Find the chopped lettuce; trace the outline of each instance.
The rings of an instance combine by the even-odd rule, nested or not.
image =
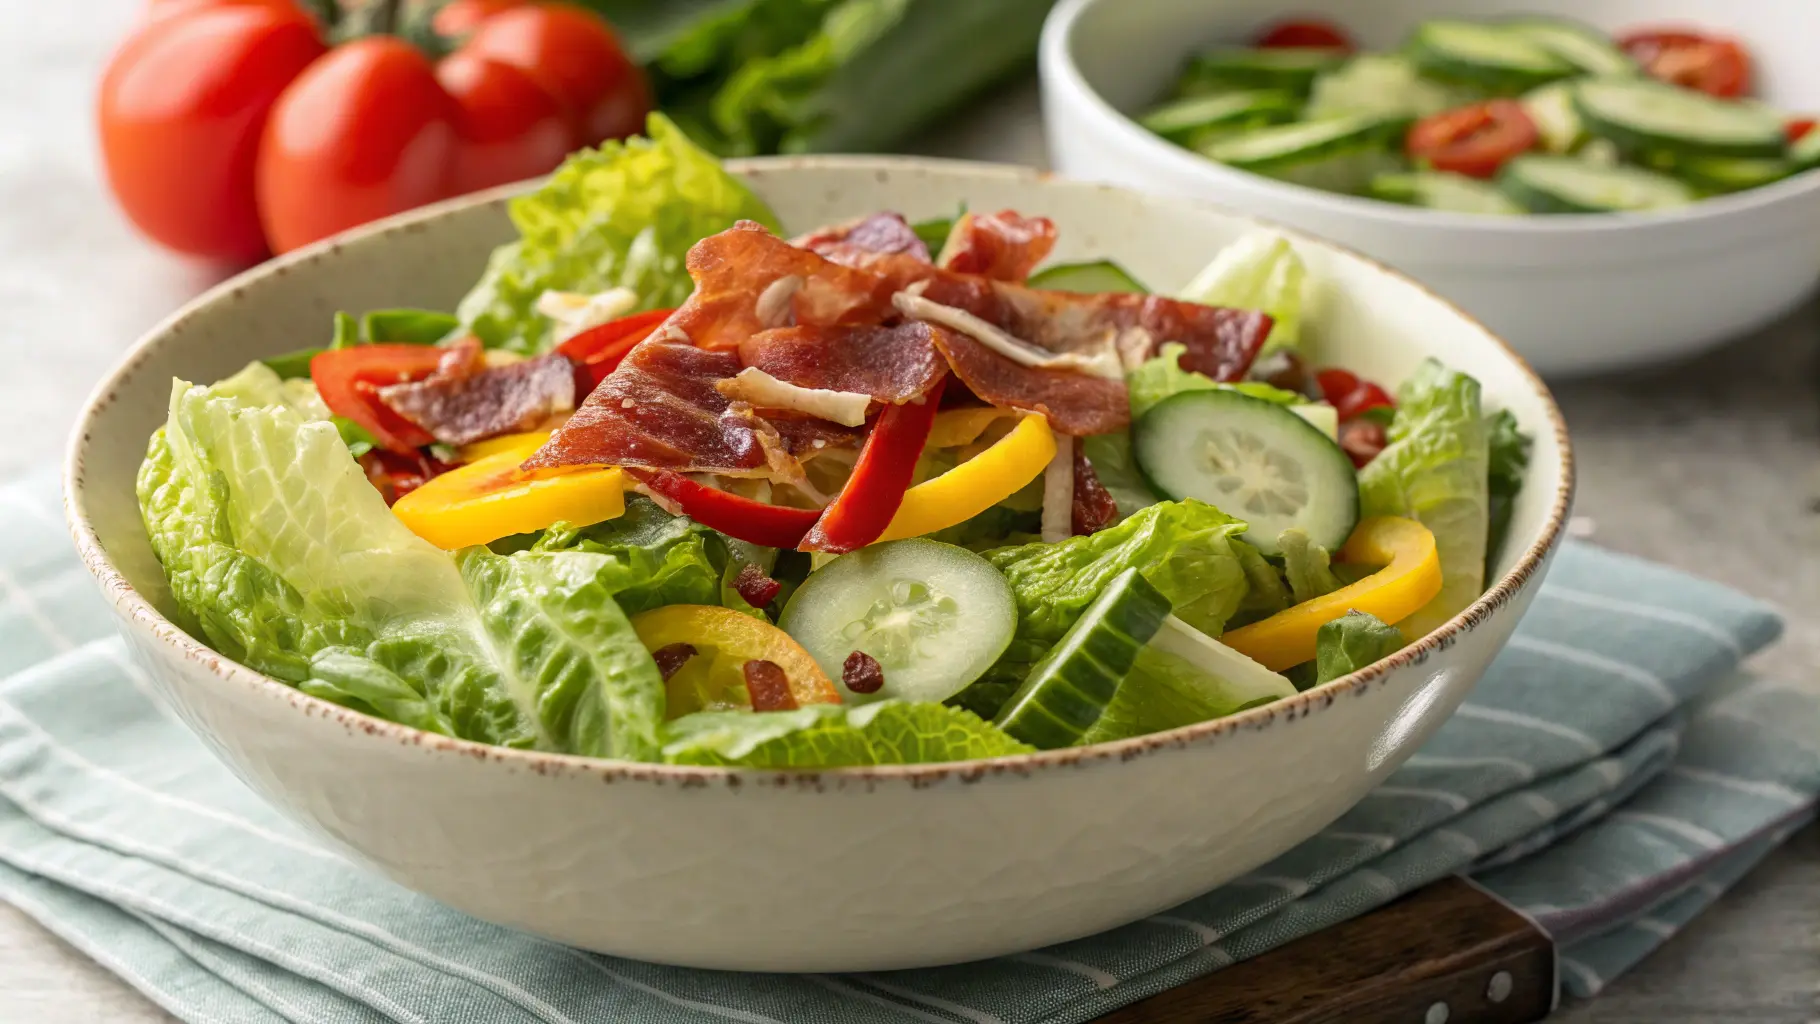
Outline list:
[[[1116,526],[1053,544],[1037,543],[988,551],[985,556],[1009,580],[1020,612],[1016,636],[1000,660],[978,681],[951,700],[987,718],[1015,691],[1032,666],[1055,645],[1111,580],[1123,570],[1134,567],[1172,603],[1176,615],[1207,634],[1218,634],[1239,607],[1248,589],[1245,572],[1230,542],[1246,526],[1204,503],[1190,500],[1161,502],[1139,511]]]
[[[396,343],[430,345],[439,342],[461,326],[457,316],[446,312],[405,308],[368,311],[359,320],[359,336],[368,343]]]
[[[1435,535],[1443,576],[1442,590],[1432,602],[1398,625],[1411,640],[1426,634],[1468,606],[1483,591],[1489,523],[1488,444],[1486,425],[1480,406],[1480,384],[1470,376],[1449,370],[1430,358],[1398,390],[1398,407],[1389,430],[1389,445],[1359,473],[1362,515],[1368,516],[1400,516],[1420,520]]]
[[[1304,396],[1257,381],[1222,383],[1202,374],[1182,369],[1178,362],[1187,349],[1179,343],[1166,343],[1161,348],[1158,355],[1138,365],[1126,377],[1132,416],[1134,422],[1165,399],[1186,391],[1225,389],[1236,390],[1250,396],[1282,405],[1297,406],[1308,401]]]
[[[1274,324],[1262,351],[1297,348],[1301,340],[1301,327],[1306,299],[1306,267],[1289,240],[1273,232],[1260,230],[1249,233],[1227,247],[1180,292],[1178,298],[1204,304],[1263,311],[1273,317]]]
[[[1034,750],[968,711],[939,704],[882,701],[858,706],[816,705],[792,711],[758,713],[708,710],[683,716],[667,724],[662,755],[667,763],[782,768],[803,768],[928,763],[1029,753]]]
[[[1331,558],[1329,552],[1299,528],[1289,528],[1280,534],[1278,542],[1284,560],[1285,574],[1295,603],[1299,604],[1341,589],[1344,584],[1331,569]]]
[[[664,703],[662,680],[609,592],[613,558],[582,551],[501,556],[477,547],[453,556],[417,538],[390,512],[319,409],[287,402],[276,373],[259,365],[211,389],[175,381],[168,423],[153,436],[137,488],[152,547],[166,569],[178,621],[225,655],[319,696],[435,731],[483,742],[605,757],[654,758]]]
[[[1248,542],[1236,538],[1231,541],[1231,546],[1246,576],[1248,590],[1238,609],[1227,624],[1227,628],[1236,628],[1268,617],[1289,607],[1291,603],[1291,595],[1276,567]]]
[[[1101,484],[1116,502],[1120,521],[1158,502],[1159,498],[1144,479],[1135,462],[1129,431],[1114,434],[1096,435],[1082,439],[1083,451]]]
[[[1316,683],[1327,683],[1376,662],[1400,649],[1406,643],[1402,632],[1367,613],[1355,611],[1323,624],[1317,633]]]
[[[483,277],[457,308],[461,324],[488,345],[523,352],[542,351],[551,342],[551,320],[536,311],[537,300],[548,289],[592,294],[614,287],[627,287],[638,295],[640,310],[677,306],[693,291],[684,260],[693,243],[747,218],[777,230],[777,219],[767,206],[661,114],[651,115],[649,137],[610,143],[572,155],[540,190],[511,201],[510,214],[522,237],[494,251]]]
[[[1489,454],[1488,482],[1490,501],[1486,578],[1494,576],[1492,564],[1500,556],[1508,533],[1516,499],[1522,488],[1528,464],[1532,439],[1521,431],[1514,415],[1508,410],[1501,410],[1487,418]]]
[[[622,516],[580,529],[562,523],[549,528],[531,549],[540,552],[581,551],[605,556],[610,562],[601,572],[603,583],[629,616],[670,604],[721,604],[721,580],[729,559],[724,537],[684,516],[672,516],[642,495],[628,495]]]

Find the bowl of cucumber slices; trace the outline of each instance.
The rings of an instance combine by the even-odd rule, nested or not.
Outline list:
[[[1313,0],[1289,16],[1268,0],[1062,0],[1050,17],[1041,48],[1044,113],[1054,167],[1069,175],[1220,202],[1349,244],[1422,280],[1498,330],[1543,374],[1572,375],[1620,369],[1700,352],[1772,321],[1810,297],[1820,275],[1820,131],[1820,72],[1802,42],[1820,36],[1820,7],[1697,0],[1668,5],[1639,0],[1516,0],[1466,4],[1444,0],[1388,0],[1363,11],[1344,0]]]

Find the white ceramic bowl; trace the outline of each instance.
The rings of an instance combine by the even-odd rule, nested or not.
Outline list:
[[[1040,52],[1044,114],[1053,165],[1064,174],[1152,191],[1211,200],[1302,228],[1373,255],[1437,289],[1501,334],[1544,374],[1565,375],[1643,364],[1698,351],[1774,320],[1802,302],[1820,280],[1820,171],[1771,186],[1661,214],[1493,218],[1426,211],[1305,188],[1215,164],[1147,132],[1129,118],[1162,96],[1188,56],[1212,45],[1245,41],[1261,26],[1292,13],[1323,16],[1343,25],[1369,49],[1395,48],[1418,21],[1441,16],[1490,17],[1521,13],[1569,16],[1609,30],[1669,20],[1707,27],[1742,38],[1758,61],[1758,85],[1763,98],[1790,111],[1820,110],[1820,64],[1812,51],[1820,36],[1820,4],[1807,0],[1404,0],[1301,0],[1288,8],[1277,0],[1061,0],[1046,23]]]
[[[510,237],[502,190],[404,216],[279,259],[216,288],[152,330],[100,387],[77,428],[67,467],[68,514],[79,551],[118,613],[123,633],[169,703],[245,781],[284,811],[402,883],[480,917],[594,950],[654,961],[724,969],[811,971],[897,968],[969,960],[1079,937],[1157,912],[1262,864],[1337,818],[1431,734],[1462,700],[1522,615],[1560,538],[1572,491],[1571,459],[1562,420],[1544,386],[1490,333],[1408,279],[1318,241],[1298,240],[1314,274],[1331,289],[1315,343],[1368,376],[1394,382],[1431,353],[1472,374],[1537,437],[1533,461],[1495,587],[1443,629],[1381,664],[1311,692],[1224,720],[1125,742],[986,762],[776,773],[619,763],[493,748],[422,733],[322,702],[216,655],[165,618],[168,593],[143,531],[132,483],[150,431],[163,422],[172,376],[205,382],[320,336],[333,310],[408,305],[448,308],[480,272],[490,248]],[[1061,225],[1062,259],[1112,253],[1153,283],[1184,282],[1217,250],[1254,224],[1211,207],[983,165],[871,158],[799,158],[733,164],[794,230],[884,208],[929,217],[968,203],[1050,215]]]

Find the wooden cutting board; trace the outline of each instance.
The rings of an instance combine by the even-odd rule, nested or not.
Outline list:
[[[1543,1019],[1554,1009],[1556,991],[1556,955],[1553,942],[1524,917],[1467,882],[1456,878],[1439,882],[1367,914],[1099,1018],[1097,1024],[1465,1024],[1522,1024]]]

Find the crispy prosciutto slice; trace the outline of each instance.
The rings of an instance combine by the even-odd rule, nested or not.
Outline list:
[[[529,468],[603,464],[689,472],[704,471],[736,476],[800,476],[800,469],[777,430],[742,404],[732,403],[715,388],[716,383],[737,373],[740,368],[736,353],[703,349],[682,342],[662,340],[661,332],[637,346],[596,388],[575,414],[524,464]]]
[[[1076,536],[1092,534],[1111,525],[1118,515],[1118,505],[1099,479],[1090,461],[1083,451],[1084,445],[1075,444],[1072,453],[1073,464],[1072,531]]]
[[[422,380],[379,387],[376,397],[389,409],[430,434],[437,442],[459,446],[503,434],[527,430],[574,408],[575,388],[572,365],[566,357],[553,353],[501,366],[485,367],[478,341],[469,337],[449,348],[432,374]]]
[[[1025,217],[1012,210],[986,215],[967,213],[958,219],[943,250],[940,266],[945,269],[1010,282],[1023,282],[1053,249],[1058,235],[1055,224],[1046,217]]]
[[[765,331],[748,338],[738,346],[742,363],[800,387],[864,394],[881,403],[901,404],[929,391],[947,369],[933,339],[939,329],[915,320],[894,326],[796,326]]]
[[[926,245],[900,213],[882,212],[859,219],[829,226],[792,240],[792,244],[815,253],[833,262],[854,267],[863,267],[875,256],[887,254],[901,254],[928,264],[932,258]]]
[[[689,252],[686,265],[697,289],[654,336],[710,349],[736,349],[745,339],[766,329],[792,325],[877,324],[891,314],[890,285],[876,275],[836,264],[808,250],[791,245],[756,223],[744,220],[729,229],[699,241]]]
[[[1025,366],[1016,363],[969,336],[944,329],[935,333],[936,344],[955,374],[970,391],[996,406],[1005,406],[1042,413],[1057,431],[1078,436],[1116,432],[1129,427],[1129,400],[1124,382],[1073,370]]]

